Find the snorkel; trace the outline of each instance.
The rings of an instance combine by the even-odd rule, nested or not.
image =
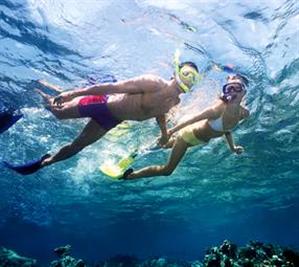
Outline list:
[[[174,57],[174,58],[175,78],[178,84],[180,89],[185,93],[186,93],[190,92],[192,87],[201,80],[201,77],[197,71],[192,67],[186,64],[187,65],[180,66],[180,59],[179,61],[180,54],[179,50],[176,50]]]

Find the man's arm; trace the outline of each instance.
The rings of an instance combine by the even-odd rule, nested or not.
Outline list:
[[[161,115],[157,117],[156,116],[156,120],[158,124],[161,131],[161,137],[159,141],[160,146],[161,145],[163,145],[168,141],[167,124],[166,119],[166,115],[164,114],[162,115]]]
[[[240,154],[244,152],[244,148],[241,146],[236,146],[234,143],[234,142],[231,132],[226,132],[225,134],[226,140],[228,144],[230,149],[233,153]]]
[[[75,96],[90,95],[116,94],[121,93],[135,94],[142,93],[150,91],[152,92],[157,90],[157,85],[153,80],[147,79],[147,76],[141,76],[135,78],[117,82],[113,83],[105,83],[96,85],[82,89],[80,89],[73,91],[73,94],[75,94]]]
[[[77,89],[61,93],[54,101],[59,104],[70,100],[78,96],[93,95],[120,94],[120,93],[135,94],[147,92],[153,92],[159,90],[159,83],[152,79],[148,76],[141,76],[134,78],[130,79],[113,83],[105,83],[99,84],[84,88]]]

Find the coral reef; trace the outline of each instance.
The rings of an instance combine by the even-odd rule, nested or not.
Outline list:
[[[256,241],[252,241],[247,245],[245,247],[237,248],[237,246],[233,244],[229,241],[225,240],[222,245],[218,247],[214,247],[207,251],[207,253],[204,259],[204,266],[209,267],[275,267],[294,267],[299,266],[299,254],[296,252],[289,249],[284,249],[280,247],[269,244],[265,244],[261,242]]]
[[[55,260],[51,262],[50,267],[84,267],[87,265],[81,259],[77,260],[69,255],[70,253],[71,247],[70,245],[66,245],[66,246],[59,247],[55,249],[54,250],[55,254],[59,257],[59,260]]]
[[[299,253],[288,248],[284,248],[270,244],[266,244],[256,241],[252,241],[244,247],[239,248],[234,244],[227,240],[226,240],[218,247],[211,247],[206,253],[203,262],[197,261],[185,261],[173,260],[162,258],[140,260],[133,256],[118,255],[107,260],[100,262],[93,266],[100,267],[295,267],[299,266]],[[38,266],[35,260],[23,257],[20,256],[11,250],[3,248],[0,251],[0,267],[33,267]],[[70,256],[71,245],[67,245],[65,246],[59,247],[54,250],[59,259],[51,262],[50,267],[83,267],[92,266],[85,264],[83,260],[78,260]]]

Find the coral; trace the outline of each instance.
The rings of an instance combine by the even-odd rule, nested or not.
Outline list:
[[[93,266],[100,267],[275,267],[295,267],[299,266],[299,253],[289,248],[283,248],[270,244],[266,244],[256,241],[252,241],[244,247],[239,247],[228,240],[225,240],[219,247],[216,246],[209,249],[206,253],[203,263],[197,260],[192,262],[186,261],[173,260],[165,258],[157,258],[142,260],[140,260],[133,256],[123,255],[117,255],[105,261],[100,262]],[[3,248],[0,251],[0,267],[29,267],[38,266],[35,260],[23,257],[20,256],[11,250]],[[70,244],[53,249],[59,259],[51,262],[50,267],[87,267],[83,260],[78,260],[70,256],[71,248]]]
[[[55,260],[51,262],[50,266],[53,267],[84,267],[86,266],[82,259],[77,260],[69,255],[70,253],[71,247],[70,245],[66,245],[66,246],[59,247],[54,249],[55,254],[60,258],[59,260]]]
[[[278,246],[274,246],[270,244],[265,244],[261,242],[256,241],[252,241],[247,245],[238,249],[236,245],[232,244],[230,241],[226,240],[218,247],[214,247],[210,249],[205,257],[204,262],[204,267],[259,267],[261,266],[265,267],[269,266],[270,267],[274,266],[279,267],[293,267],[298,266],[298,253],[291,250],[284,250]]]

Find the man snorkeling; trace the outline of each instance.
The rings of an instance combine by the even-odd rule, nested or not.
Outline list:
[[[41,85],[60,93],[54,98],[38,89],[38,91],[46,102],[49,109],[58,120],[90,117],[91,118],[83,130],[73,142],[64,146],[56,153],[52,155],[47,154],[38,159],[22,165],[15,165],[5,162],[7,167],[16,171],[21,174],[25,175],[33,173],[41,168],[72,157],[86,147],[103,137],[108,131],[116,126],[123,121],[128,120],[142,121],[155,117],[161,130],[161,137],[160,141],[161,145],[168,141],[165,114],[173,107],[180,102],[179,95],[190,91],[199,78],[198,67],[192,62],[184,62],[179,64],[178,54],[175,58],[175,71],[174,76],[170,80],[166,80],[158,76],[150,75],[143,75],[130,79],[112,83],[108,83],[96,84],[89,87],[64,92],[56,86],[41,81]]]

